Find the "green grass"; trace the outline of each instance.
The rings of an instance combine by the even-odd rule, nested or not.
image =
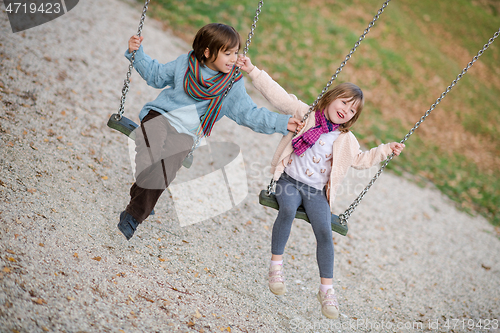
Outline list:
[[[419,0],[392,0],[338,77],[338,81],[353,81],[372,96],[354,130],[361,142],[369,146],[388,141],[399,141],[451,82],[500,26],[499,5],[493,0],[480,2],[469,0],[443,1]],[[500,88],[500,37],[459,82],[422,125],[425,131],[418,129],[408,141],[406,151],[388,166],[394,171],[428,179],[466,211],[481,213],[495,225],[500,225],[500,167],[496,156],[500,156],[500,102],[498,97]],[[383,0],[320,0],[312,1],[265,1],[248,55],[255,64],[269,72],[286,90],[311,104],[345,57],[382,4]],[[151,2],[149,14],[161,19],[175,32],[190,42],[199,27],[211,22],[221,22],[234,26],[245,41],[259,1],[253,0],[230,1],[210,0],[179,1],[156,0]],[[454,136],[446,136],[450,131],[457,135],[465,134],[467,139],[462,146],[449,144]],[[484,7],[476,3],[487,3]]]
[[[496,174],[481,172],[475,163],[467,159],[459,153],[444,152],[439,146],[430,144],[420,137],[416,136],[410,138],[411,144],[407,143],[411,152],[407,151],[388,165],[387,169],[392,171],[399,175],[409,174],[413,175],[412,179],[419,183],[426,184],[420,179],[428,179],[440,190],[450,198],[455,201],[460,208],[469,213],[479,213],[484,216],[495,225],[500,225],[500,216],[497,211],[500,200],[499,182]],[[371,118],[374,122],[371,127],[370,137],[355,132],[356,136],[362,140],[369,146],[375,146],[383,142],[398,141],[402,138],[394,133],[398,132],[407,131],[398,120],[393,120],[386,123],[380,117],[380,113],[374,113]],[[393,131],[381,130],[383,122],[386,126],[393,129]],[[425,147],[425,149],[418,149],[418,147]]]

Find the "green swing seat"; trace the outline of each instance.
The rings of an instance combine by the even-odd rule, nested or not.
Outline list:
[[[259,203],[262,205],[279,210],[279,205],[277,201],[274,193],[270,193],[266,190],[262,190],[259,195]],[[332,231],[336,232],[346,237],[348,230],[348,226],[341,224],[340,218],[336,215],[332,214],[331,219],[331,225]],[[296,218],[301,219],[310,223],[310,222],[303,206],[302,205],[297,209]]]
[[[135,122],[123,116],[120,117],[117,113],[113,113],[115,114],[112,114],[108,121],[107,126],[120,132],[124,134],[133,140],[135,140],[135,131],[134,131],[138,126]]]

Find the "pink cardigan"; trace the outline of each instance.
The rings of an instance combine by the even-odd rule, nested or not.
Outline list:
[[[388,144],[383,144],[368,151],[364,152],[360,150],[360,145],[351,131],[346,133],[341,133],[332,146],[332,169],[328,186],[327,196],[329,200],[330,207],[333,207],[333,203],[338,189],[351,166],[357,169],[367,169],[386,159],[392,151]],[[249,74],[256,89],[281,113],[293,115],[295,118],[302,119],[309,109],[309,105],[297,99],[295,95],[289,94],[265,72],[255,67]],[[271,172],[273,175],[273,179],[278,180],[283,172],[291,155],[293,154],[292,141],[294,134],[290,132],[282,138],[278,146],[271,163]],[[305,125],[300,134],[306,131],[315,125],[315,117],[313,111],[306,120]]]

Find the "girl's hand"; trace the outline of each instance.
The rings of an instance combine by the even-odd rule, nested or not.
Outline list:
[[[391,144],[390,142],[390,147],[395,155],[398,156],[399,156],[403,149],[404,149],[405,145],[401,143],[396,142],[392,142]]]
[[[296,133],[300,132],[304,126],[304,124],[298,119],[291,117],[288,122],[288,123],[287,127],[288,131]]]
[[[300,122],[298,126],[297,127],[295,132],[298,133],[304,128],[305,124],[301,119]]]
[[[236,62],[236,66],[240,68],[240,69],[244,71],[248,74],[253,70],[255,66],[252,64],[250,58],[242,55],[239,55],[239,56]]]
[[[141,44],[144,37],[140,37],[136,35],[133,35],[129,40],[128,45],[129,49],[129,53],[131,53],[138,50]]]

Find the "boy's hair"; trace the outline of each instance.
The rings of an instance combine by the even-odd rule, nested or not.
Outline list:
[[[239,49],[241,44],[240,40],[240,36],[236,30],[232,27],[221,23],[210,23],[201,28],[197,33],[194,39],[193,44],[194,55],[200,63],[205,64],[206,60],[214,61],[216,60],[219,52],[236,47]],[[205,58],[205,51],[208,47],[210,59]]]
[[[342,132],[349,132],[349,128],[356,122],[360,115],[362,111],[364,104],[364,96],[362,90],[356,85],[352,83],[346,82],[340,84],[336,86],[332,89],[326,92],[316,105],[315,110],[326,110],[330,103],[339,98],[349,98],[349,101],[354,101],[354,105],[356,106],[356,112],[353,117],[349,121],[345,123],[340,125],[339,130]]]

